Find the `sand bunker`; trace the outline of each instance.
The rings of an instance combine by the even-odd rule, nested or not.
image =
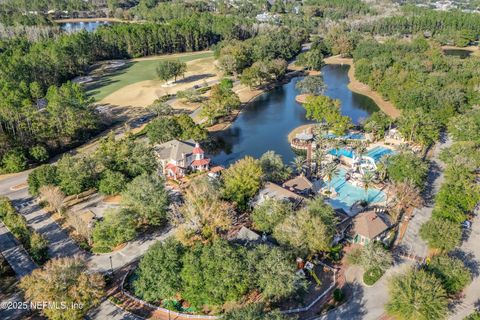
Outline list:
[[[220,75],[219,71],[215,69],[214,58],[210,57],[187,62],[187,71],[184,78],[178,79],[176,83],[165,87],[165,82],[160,80],[150,80],[138,82],[124,87],[118,90],[101,100],[98,104],[107,104],[119,106],[144,107],[150,105],[153,101],[162,96],[168,94],[174,94],[181,90],[189,89],[196,85],[203,85],[205,82],[209,84],[219,79]]]

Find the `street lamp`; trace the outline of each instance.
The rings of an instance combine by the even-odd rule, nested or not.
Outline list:
[[[111,268],[111,274],[113,275],[114,272],[113,269],[112,256],[109,256]]]

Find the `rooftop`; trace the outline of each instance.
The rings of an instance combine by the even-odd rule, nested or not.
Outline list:
[[[260,204],[264,200],[269,198],[279,200],[287,200],[298,204],[298,203],[302,202],[305,198],[295,193],[276,184],[271,182],[267,182],[261,190],[259,194],[258,201]]]
[[[313,188],[313,185],[303,174],[298,176],[283,183],[283,187],[291,190],[293,189],[299,192],[304,192],[309,190]]]
[[[373,211],[366,211],[357,215],[353,220],[353,230],[354,234],[359,234],[368,238],[373,239],[379,235],[386,230],[390,228],[391,224],[390,220],[387,215],[377,213]]]
[[[174,139],[159,145],[154,148],[157,155],[160,159],[171,159],[177,161],[182,160],[184,155],[188,154],[192,154],[195,148],[196,144],[193,140],[183,141],[178,140]]]

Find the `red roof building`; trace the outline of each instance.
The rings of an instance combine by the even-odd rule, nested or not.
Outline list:
[[[191,140],[187,141],[172,140],[155,147],[155,154],[163,169],[163,173],[168,177],[176,180],[185,176],[188,172],[197,171],[206,171],[209,169],[210,159],[204,157],[204,152],[198,143]]]

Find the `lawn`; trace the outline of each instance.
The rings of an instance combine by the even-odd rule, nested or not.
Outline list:
[[[100,101],[109,95],[125,86],[139,82],[149,80],[153,80],[157,78],[156,69],[159,60],[171,58],[167,55],[165,56],[159,56],[158,59],[153,59],[138,61],[133,61],[128,63],[124,67],[102,77],[87,87],[88,94],[96,100],[94,101]],[[213,56],[213,52],[203,52],[199,53],[192,53],[183,55],[177,58],[185,63],[192,60],[205,58]]]

